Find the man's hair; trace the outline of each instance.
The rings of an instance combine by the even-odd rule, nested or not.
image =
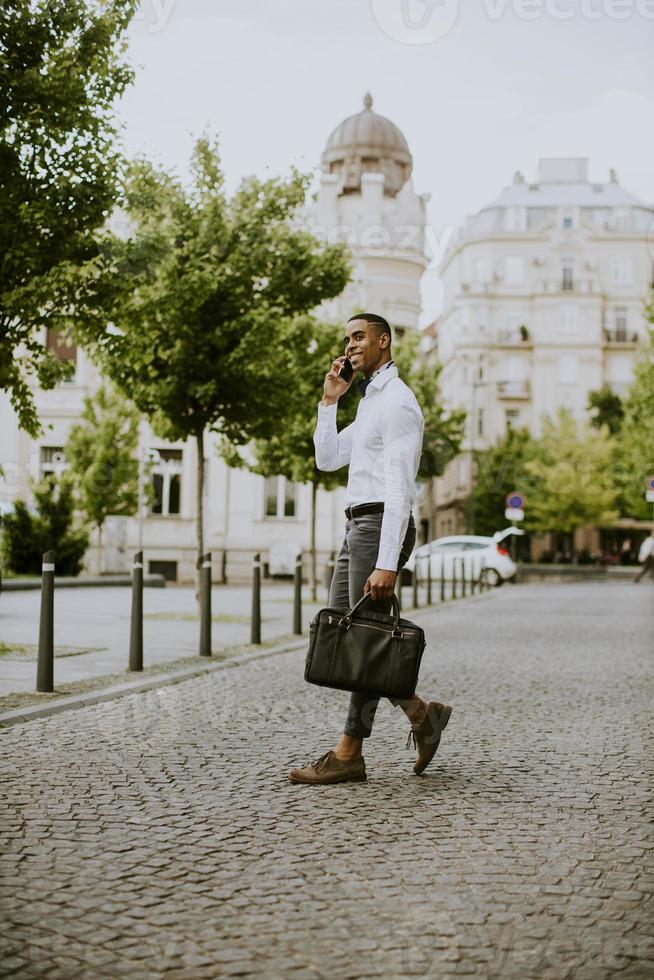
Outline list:
[[[348,323],[349,323],[355,320],[363,320],[375,325],[379,334],[388,334],[392,342],[392,335],[391,328],[387,320],[383,317],[377,314],[371,313],[357,313],[349,318]]]

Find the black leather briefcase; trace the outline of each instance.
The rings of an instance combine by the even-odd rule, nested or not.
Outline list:
[[[349,611],[333,608],[321,609],[310,624],[310,642],[305,665],[305,680],[316,685],[350,691],[363,691],[400,700],[411,698],[414,694],[425,643],[424,631],[417,625],[401,618],[397,598],[393,596],[393,616],[361,608],[371,596],[367,594]]]

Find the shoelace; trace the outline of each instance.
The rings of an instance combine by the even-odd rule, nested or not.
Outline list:
[[[328,759],[331,754],[331,750],[330,750],[311,763],[311,767],[317,772],[319,771],[319,767],[322,768]]]

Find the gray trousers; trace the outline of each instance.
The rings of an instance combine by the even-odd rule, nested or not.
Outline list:
[[[365,583],[375,569],[378,552],[383,514],[370,514],[348,520],[345,529],[345,537],[336,562],[328,601],[331,607],[349,609],[362,597]],[[344,733],[355,738],[366,738],[370,736],[379,699],[374,693],[352,692]],[[413,517],[411,517],[402,547],[398,565],[398,571],[405,565],[415,545],[416,531]],[[370,603],[370,608],[383,612],[389,612],[389,603]],[[393,700],[394,705],[401,703]]]

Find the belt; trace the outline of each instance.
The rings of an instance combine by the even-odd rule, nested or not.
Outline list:
[[[383,513],[384,509],[384,502],[373,502],[371,503],[366,503],[345,508],[345,514],[347,519],[350,520],[355,517],[362,516],[369,514],[374,514]]]

